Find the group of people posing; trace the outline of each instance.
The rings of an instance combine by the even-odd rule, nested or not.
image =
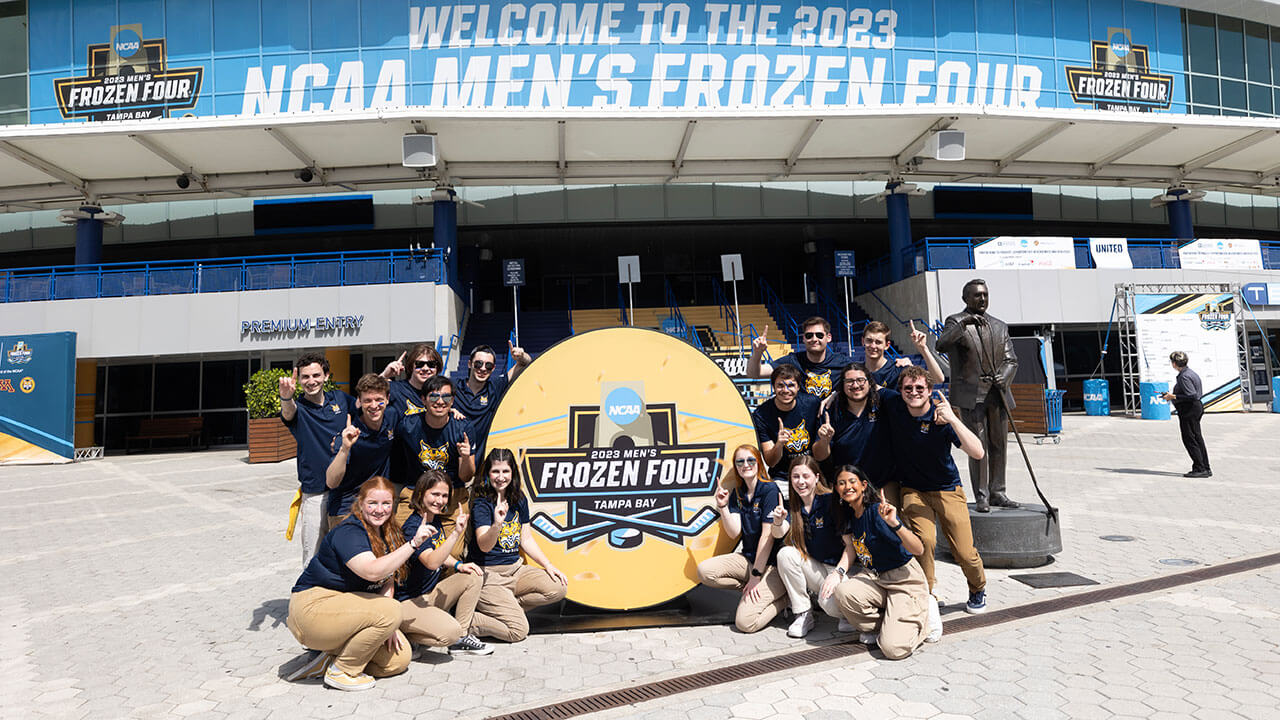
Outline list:
[[[529,631],[525,610],[564,599],[569,579],[549,562],[529,530],[529,505],[522,492],[516,458],[505,448],[489,449],[477,473],[475,461],[504,388],[531,360],[521,348],[510,348],[516,364],[508,376],[494,374],[496,353],[485,345],[472,351],[467,381],[456,384],[442,374],[442,361],[434,347],[422,343],[406,351],[379,375],[366,374],[357,381],[354,398],[339,390],[325,390],[330,370],[323,355],[300,356],[292,375],[280,379],[281,416],[298,441],[297,465],[302,495],[299,520],[304,569],[291,591],[287,625],[299,642],[317,653],[288,679],[322,678],[325,685],[344,690],[363,690],[407,668],[415,648],[446,647],[450,653],[486,655],[493,651],[480,637],[518,643]],[[522,554],[541,567],[524,565]]]
[[[484,449],[492,416],[506,388],[531,360],[520,347],[509,349],[515,364],[507,376],[495,374],[496,353],[484,345],[471,352],[467,379],[456,384],[443,375],[441,358],[432,346],[420,343],[375,375],[362,376],[353,396],[325,388],[329,366],[321,355],[304,355],[280,383],[281,417],[297,438],[304,569],[291,594],[287,624],[297,640],[317,653],[289,679],[322,678],[329,687],[358,691],[406,669],[416,647],[447,647],[450,653],[487,654],[493,651],[480,637],[518,643],[530,630],[525,610],[564,599],[569,579],[548,560],[532,534],[516,456],[506,448]],[[743,633],[761,630],[788,607],[794,615],[787,634],[803,638],[816,624],[813,601],[846,632],[858,631],[889,658],[899,659],[942,634],[938,602],[933,594],[935,537],[941,528],[969,584],[966,611],[985,610],[985,570],[973,543],[964,493],[950,448],[981,460],[984,446],[933,386],[945,377],[923,334],[912,327],[911,339],[926,367],[887,358],[890,330],[876,321],[864,330],[865,364],[837,360],[829,350],[830,324],[817,316],[801,324],[805,348],[765,364],[767,333],[754,341],[747,374],[768,378],[774,393],[752,412],[758,444],[738,446],[715,498],[722,531],[742,541],[739,551],[706,559],[696,567],[702,584],[742,591],[734,622]]]

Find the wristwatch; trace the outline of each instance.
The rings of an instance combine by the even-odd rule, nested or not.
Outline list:
[[[750,571],[751,575],[755,577],[762,577],[763,573],[755,568],[753,566]]]
[[[836,567],[834,571],[843,577],[847,577],[847,569],[840,567]]]
[[[904,523],[900,521],[896,527],[891,527],[890,529],[895,533],[899,531],[904,527]]]

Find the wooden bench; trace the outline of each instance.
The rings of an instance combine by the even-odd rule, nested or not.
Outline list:
[[[126,438],[126,455],[131,451],[136,441],[148,441],[148,449],[153,449],[155,440],[185,440],[191,448],[204,447],[203,438],[203,417],[160,417],[141,420],[138,431]]]

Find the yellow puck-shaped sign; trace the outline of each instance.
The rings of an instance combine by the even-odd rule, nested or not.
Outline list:
[[[487,441],[488,449],[506,447],[515,453],[529,505],[533,535],[552,563],[569,577],[568,599],[601,609],[643,609],[678,597],[697,585],[696,565],[706,558],[729,551],[737,540],[722,535],[714,500],[715,487],[730,468],[733,449],[756,441],[748,409],[730,379],[712,359],[680,339],[649,329],[610,328],[579,334],[552,347],[521,373],[499,404]]]

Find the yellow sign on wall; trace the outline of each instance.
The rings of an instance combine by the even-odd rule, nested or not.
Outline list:
[[[569,576],[568,599],[603,609],[642,609],[680,596],[697,585],[696,566],[701,560],[730,550],[737,540],[722,536],[713,500],[715,487],[728,470],[733,448],[756,441],[749,413],[732,382],[714,361],[683,341],[656,331],[638,328],[611,328],[584,333],[557,344],[532,363],[509,388],[496,413],[487,441],[488,448],[507,447],[517,455],[536,537],[551,561]]]

